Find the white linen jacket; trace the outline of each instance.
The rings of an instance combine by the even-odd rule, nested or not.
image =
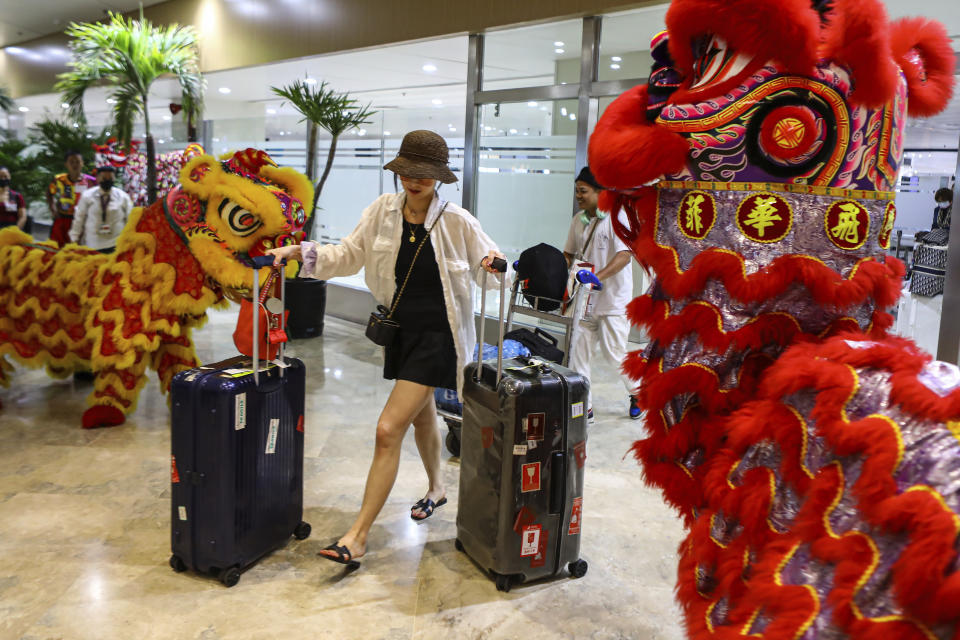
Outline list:
[[[447,316],[455,344],[457,356],[457,391],[462,395],[464,367],[471,361],[476,342],[472,283],[483,284],[481,261],[492,251],[499,251],[495,243],[482,229],[479,222],[466,210],[450,202],[434,228],[444,202],[435,196],[428,209],[425,225],[428,230],[432,227],[431,238],[439,270]],[[314,242],[303,242],[301,248],[303,266],[300,276],[322,279],[356,274],[363,268],[366,283],[377,302],[389,308],[395,291],[395,264],[404,229],[402,210],[406,195],[402,193],[382,195],[364,210],[359,225],[339,244],[320,245]],[[499,276],[487,278],[487,288],[499,287]]]

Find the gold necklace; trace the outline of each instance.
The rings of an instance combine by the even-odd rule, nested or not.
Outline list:
[[[409,225],[409,232],[410,234],[408,239],[410,243],[416,243],[416,234],[415,236],[416,227],[421,225],[410,222],[404,219],[405,225]],[[412,217],[417,215],[409,205],[405,203],[405,207]]]
[[[405,225],[409,225],[409,232],[410,234],[408,239],[410,243],[416,243],[416,237],[415,233],[416,229],[416,225],[405,220]]]

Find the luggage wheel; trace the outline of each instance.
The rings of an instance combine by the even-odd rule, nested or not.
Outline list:
[[[180,557],[176,555],[172,555],[169,560],[169,564],[174,571],[178,573],[186,571],[187,567],[184,561]]]
[[[301,521],[296,527],[293,533],[294,537],[298,540],[303,540],[309,537],[311,533],[312,529],[310,524],[305,522]]]
[[[231,567],[221,571],[218,577],[221,582],[227,587],[233,587],[239,582],[240,576],[240,570],[236,567]]]
[[[582,578],[587,573],[588,567],[587,562],[581,559],[579,559],[568,564],[568,570],[572,578]]]
[[[445,439],[445,444],[448,451],[453,457],[460,457],[461,445],[460,439],[453,430],[449,430]]]
[[[498,591],[509,592],[514,582],[513,576],[509,575],[494,574],[496,578],[496,587]]]

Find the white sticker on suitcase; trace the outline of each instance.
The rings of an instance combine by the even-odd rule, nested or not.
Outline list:
[[[182,522],[187,520],[187,514],[186,507],[184,506],[179,506],[178,508],[179,518]]]
[[[238,394],[235,398],[235,430],[241,430],[245,428],[246,424],[246,415],[247,409],[245,392]]]
[[[571,418],[575,419],[584,416],[584,402],[578,402],[571,405]]]
[[[538,553],[541,530],[541,525],[528,525],[523,528],[522,533],[522,541],[520,557],[534,556]]]
[[[268,437],[265,452],[265,454],[274,454],[276,449],[278,431],[280,419],[275,418],[270,420]]]

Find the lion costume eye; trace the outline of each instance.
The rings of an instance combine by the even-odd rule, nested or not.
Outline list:
[[[232,233],[240,237],[245,237],[251,235],[262,225],[262,221],[256,216],[239,205],[227,200],[223,200],[218,208],[221,217],[228,225]]]
[[[730,48],[725,40],[721,36],[714,35],[702,38],[694,45],[697,59],[694,64],[692,89],[700,89],[708,85],[715,84],[731,79],[742,71],[751,60],[751,56],[744,54],[738,54]]]

